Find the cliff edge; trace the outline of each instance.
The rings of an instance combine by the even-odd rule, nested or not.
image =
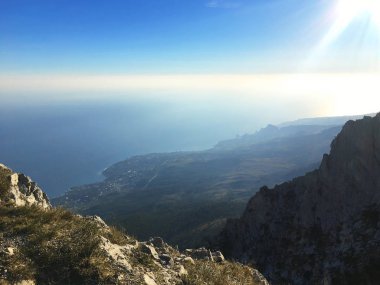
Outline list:
[[[380,284],[380,274],[378,270],[380,263],[380,113],[374,117],[365,117],[360,120],[347,122],[340,133],[332,142],[330,155],[324,155],[319,169],[270,189],[263,187],[249,202],[241,218],[229,221],[220,237],[220,244],[227,256],[240,261],[254,264],[268,279],[273,284]]]

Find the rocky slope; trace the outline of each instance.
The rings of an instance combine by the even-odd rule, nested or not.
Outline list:
[[[220,285],[224,284],[247,285],[267,285],[268,283],[258,271],[242,265],[225,261],[221,252],[212,252],[204,248],[180,252],[167,244],[160,238],[152,238],[145,242],[140,242],[116,229],[105,224],[103,220],[96,216],[79,216],[62,209],[52,208],[46,196],[37,185],[24,175],[15,173],[1,164],[0,169],[0,284],[32,285],[37,284],[114,284],[147,285],[199,285],[203,284]]]
[[[329,155],[325,155],[319,169],[273,188],[263,187],[249,202],[241,219],[229,221],[221,235],[220,242],[228,256],[241,261],[254,264],[268,279],[273,284],[379,284],[380,280],[380,199],[380,113],[373,118],[367,117],[361,120],[347,122],[341,132],[331,144],[331,151]]]
[[[51,205],[46,195],[31,178],[21,173],[15,173],[13,172],[3,164],[0,164],[0,202],[9,202],[14,204],[17,206],[34,205],[42,208],[47,209],[51,208]]]

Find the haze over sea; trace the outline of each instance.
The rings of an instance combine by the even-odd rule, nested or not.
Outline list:
[[[206,105],[190,105],[185,102],[149,101],[136,99],[127,101],[80,101],[68,103],[54,103],[4,104],[0,106],[0,137],[1,161],[18,171],[27,173],[32,176],[49,195],[53,197],[63,193],[70,187],[101,180],[101,171],[111,164],[137,154],[185,150],[198,150],[212,147],[219,140],[233,137],[237,134],[253,131],[265,122],[266,117],[259,118],[254,115],[258,110],[251,106],[237,114],[234,106],[222,102]]]
[[[198,150],[210,148],[219,141],[254,131],[271,123],[279,123],[304,117],[363,114],[376,111],[380,99],[373,95],[378,92],[378,76],[355,74],[308,74],[271,74],[267,75],[233,75],[109,76],[59,77],[51,76],[26,76],[21,78],[9,76],[0,77],[2,103],[0,107],[0,137],[1,161],[17,171],[27,173],[40,183],[41,187],[52,197],[62,194],[71,187],[102,180],[101,172],[104,168],[133,155],[160,152]],[[363,96],[354,96],[367,89]]]

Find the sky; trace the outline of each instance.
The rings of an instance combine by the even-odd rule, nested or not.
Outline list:
[[[238,100],[242,103],[256,104],[260,101],[272,102],[282,100],[290,105],[305,105],[306,112],[295,112],[297,116],[310,115],[343,115],[376,112],[380,105],[378,81],[380,65],[380,6],[377,0],[159,0],[90,0],[0,0],[0,98],[5,102],[17,102],[51,100],[123,99],[135,96],[202,102],[210,100]]]

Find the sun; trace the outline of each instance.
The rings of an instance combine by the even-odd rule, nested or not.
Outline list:
[[[376,23],[380,28],[380,0],[339,0],[337,4],[336,9],[338,16],[339,20],[348,24],[356,18],[358,17],[365,16],[369,17],[372,22]]]

